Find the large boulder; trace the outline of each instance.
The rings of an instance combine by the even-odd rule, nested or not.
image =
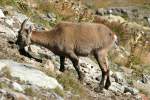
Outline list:
[[[7,37],[8,38],[15,39],[17,35],[13,30],[8,27],[4,26],[6,25],[0,24],[0,35],[3,36]]]
[[[0,60],[0,62],[2,66],[0,66],[0,68],[3,67],[4,69],[4,65],[6,65],[10,72],[10,74],[12,77],[16,77],[23,81],[29,82],[31,84],[36,85],[40,87],[46,88],[53,89],[57,87],[61,88],[62,90],[62,87],[58,82],[56,79],[46,75],[46,74],[32,66],[33,65],[18,63],[11,60]]]

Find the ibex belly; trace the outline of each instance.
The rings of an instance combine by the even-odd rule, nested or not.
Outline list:
[[[85,47],[87,46],[84,47],[76,48],[75,53],[79,56],[87,56],[91,53],[92,49],[91,47]]]

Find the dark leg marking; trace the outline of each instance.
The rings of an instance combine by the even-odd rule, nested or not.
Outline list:
[[[64,61],[65,63],[65,56],[60,56],[60,67],[59,71],[64,72],[65,70]]]
[[[80,71],[79,65],[78,62],[79,64],[79,59],[75,53],[74,52],[70,52],[69,55],[70,60],[71,60],[76,71],[78,75],[78,78],[81,82],[83,79],[83,78]]]

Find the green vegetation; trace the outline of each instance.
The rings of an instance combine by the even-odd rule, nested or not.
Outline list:
[[[150,76],[150,64],[147,64],[142,66],[143,70],[143,72],[149,74]]]
[[[12,6],[17,10],[21,11],[21,12],[29,17],[30,17],[31,21],[35,23],[43,25],[45,27],[52,27],[57,23],[62,20],[69,20],[74,21],[76,17],[78,21],[83,21],[81,20],[85,17],[83,13],[75,14],[75,13],[71,8],[65,7],[64,0],[59,0],[59,2],[57,3],[44,2],[43,0],[35,0],[37,7],[33,8],[32,8],[23,0],[0,0],[0,6],[5,6],[7,5]],[[131,50],[130,52],[131,56],[129,56],[128,64],[126,66],[131,68],[134,69],[134,74],[131,78],[127,78],[127,82],[132,85],[133,83],[133,78],[135,81],[135,77],[140,76],[144,72],[149,73],[150,75],[150,69],[149,65],[144,66],[144,67],[139,64],[143,63],[141,61],[140,55],[136,55],[135,50],[136,48],[142,40],[140,40],[135,45],[134,43],[136,39],[136,35],[134,34],[135,30],[128,30],[123,27],[120,23],[108,23],[108,26],[115,32],[119,35],[119,39],[121,40],[121,45],[125,46],[126,45],[128,40],[132,40],[133,38],[133,43],[130,44]],[[80,98],[79,97],[83,99],[87,99],[87,91],[84,87],[74,75],[75,75],[73,71],[68,71],[60,75],[57,75],[57,74],[46,69],[42,67],[40,70],[44,72],[48,75],[57,78],[58,81],[63,85],[64,89],[64,91],[59,88],[58,87],[52,90],[50,91],[52,91],[63,97],[64,97],[65,93],[63,92],[68,91],[69,91],[74,94],[72,98],[72,100],[77,100]],[[145,0],[129,0],[123,1],[105,0],[105,3],[101,0],[97,0],[93,1],[92,0],[88,0],[87,6],[92,9],[96,9],[98,7],[105,7],[118,5],[116,6],[122,6],[134,4],[143,4]],[[54,13],[56,16],[56,21],[52,22],[43,19],[40,14],[47,14],[49,13]],[[25,94],[32,96],[36,96],[38,95],[31,87],[25,89]],[[11,77],[9,69],[6,66],[2,71],[4,76],[10,79]],[[144,8],[142,9],[150,9],[150,5],[141,6]],[[0,83],[0,88],[6,87],[4,83]],[[26,83],[18,79],[15,79],[21,83]],[[127,15],[122,15],[123,18],[127,19]],[[140,91],[145,94],[146,94],[144,90],[141,89]],[[83,1],[87,1],[87,0],[81,0],[85,3],[87,3]],[[146,42],[142,42],[142,46]],[[88,2],[92,2],[94,4],[92,4]],[[119,3],[122,2],[124,3]],[[95,59],[94,60],[96,63]]]
[[[57,76],[57,80],[63,85],[64,89],[64,90],[69,91],[70,91],[75,95],[79,95],[81,99],[82,98],[87,98],[87,94],[88,95],[84,87],[84,85],[83,87],[81,83],[80,85],[79,79],[78,81],[74,76],[73,72],[69,71],[70,72],[67,72],[60,76]],[[72,100],[77,100],[77,97],[76,96],[72,98],[75,98]]]
[[[32,91],[34,90],[30,87],[26,88],[25,87],[25,91],[24,89],[26,95],[33,96],[37,95],[36,94],[36,91]]]
[[[39,24],[43,25],[45,27],[50,27],[55,25],[55,22],[49,22],[43,19],[39,16],[37,11],[41,11],[43,13],[53,12],[57,15],[58,14],[54,9],[56,8],[52,8],[54,7],[49,3],[46,3],[49,5],[45,6],[46,2],[45,4],[41,2],[39,4],[37,9],[34,9],[32,8],[28,5],[22,0],[0,0],[1,4],[0,2],[0,6],[5,6],[7,5],[12,6],[17,10],[21,11],[21,12],[29,17],[30,17],[31,20],[36,23]],[[59,19],[60,18],[62,18],[58,16],[58,18],[60,21],[62,19]]]
[[[45,20],[41,18],[39,17],[41,16],[39,16],[35,14],[36,15],[31,16],[31,21],[33,21],[35,23],[43,25],[45,27],[50,27],[54,25],[52,23]]]
[[[144,9],[149,10],[150,9],[150,5],[143,5],[142,4],[141,9]]]
[[[51,91],[53,91],[62,97],[64,97],[64,91],[58,87],[56,87],[56,88]]]
[[[6,83],[0,82],[0,89],[8,87]]]
[[[31,11],[30,13],[31,9],[29,9],[28,5],[24,2],[22,1],[24,0],[0,0],[1,4],[0,2],[0,6],[9,6],[7,5],[11,6],[15,7],[14,8],[19,10],[24,13],[28,15],[29,13],[30,15]]]
[[[91,2],[92,1],[93,4],[91,4],[95,6],[95,8],[104,7],[102,8],[113,6],[124,6],[137,5],[142,5],[148,1],[144,0],[105,0],[105,3],[103,0],[80,0],[86,4],[86,2]]]
[[[133,80],[131,79],[127,79],[127,83],[131,85],[133,85]]]
[[[41,68],[40,70],[44,72],[48,75],[56,78],[59,82],[59,83],[63,85],[64,90],[61,89],[57,87],[57,88],[51,90],[49,91],[54,92],[63,97],[65,96],[65,91],[69,91],[75,95],[72,96],[72,100],[79,100],[79,96],[81,98],[85,98],[83,99],[87,98],[87,94],[88,95],[86,90],[82,84],[80,84],[80,81],[74,76],[76,72],[72,70],[66,71],[66,72],[59,75],[58,75],[55,73],[47,70],[42,67]]]
[[[10,69],[8,67],[4,67],[4,69],[3,67],[1,71],[3,76],[9,78],[7,79],[12,79],[12,77],[10,73]]]
[[[40,70],[45,73],[49,76],[56,78],[57,76],[57,74],[56,73],[49,70],[43,67],[42,63],[40,67],[39,65],[39,70]]]
[[[11,6],[15,5],[15,0],[0,0],[0,5],[2,6],[11,5]]]
[[[37,10],[43,13],[44,11],[44,13],[48,13],[50,11],[54,13],[58,13],[59,12],[55,9],[55,5],[51,3],[42,2],[44,1],[42,0],[38,0],[37,2],[38,6],[37,4]]]
[[[149,92],[148,94],[147,90],[140,88],[139,89],[140,93],[142,93],[146,95],[147,96],[149,96]]]

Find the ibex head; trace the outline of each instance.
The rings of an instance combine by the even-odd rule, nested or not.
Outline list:
[[[21,25],[21,28],[18,32],[18,37],[16,43],[19,47],[19,49],[23,49],[23,48],[31,43],[31,39],[30,41],[32,31],[32,27],[31,26],[27,29],[26,30],[25,25],[28,20],[29,19],[25,19]]]

